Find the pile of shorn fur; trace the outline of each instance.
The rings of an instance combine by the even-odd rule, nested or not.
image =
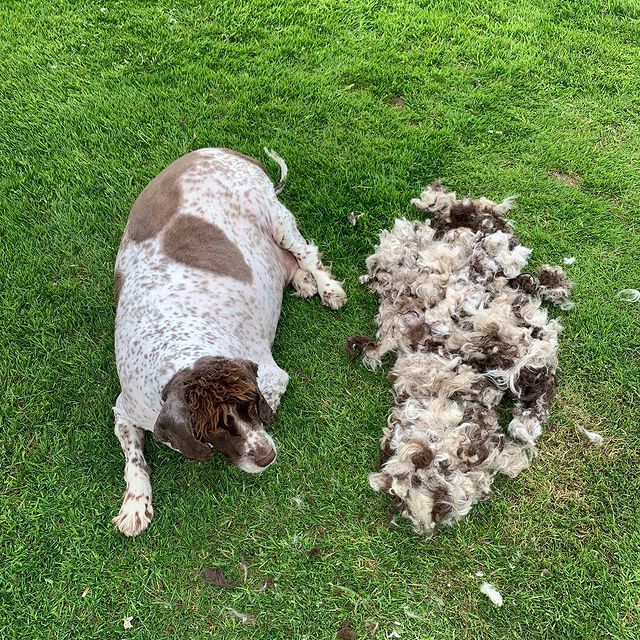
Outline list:
[[[372,488],[396,496],[401,513],[411,521],[417,533],[431,534],[438,525],[450,524],[467,514],[475,503],[489,496],[493,480],[499,472],[514,478],[529,465],[555,389],[559,322],[549,319],[541,304],[544,299],[565,309],[573,307],[569,299],[571,284],[560,267],[543,266],[536,275],[522,273],[532,250],[519,244],[509,222],[502,216],[511,208],[511,198],[497,204],[486,199],[460,201],[436,182],[411,202],[416,208],[434,215],[434,224],[397,219],[391,231],[382,231],[376,252],[367,259],[368,274],[360,279],[380,297],[376,341],[357,335],[346,344],[351,351],[362,350],[364,363],[373,368],[379,366],[383,355],[392,351],[398,355],[391,374],[395,400],[382,440],[382,468],[369,477]],[[507,436],[501,429],[496,408],[507,400],[512,414]]]

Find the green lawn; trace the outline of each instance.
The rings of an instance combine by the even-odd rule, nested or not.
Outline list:
[[[637,0],[333,1],[208,0],[175,2],[6,0],[0,4],[0,389],[0,638],[334,639],[346,619],[361,639],[378,622],[375,638],[473,639],[640,639],[640,481],[639,474],[640,304],[616,300],[617,290],[640,287],[640,7]],[[272,431],[279,445],[278,464],[261,476],[249,476],[218,459],[200,466],[148,441],[156,515],[149,531],[135,540],[118,535],[110,521],[121,505],[123,458],[112,428],[111,407],[119,391],[113,353],[112,265],[130,205],[148,180],[180,154],[204,146],[229,146],[263,159],[262,146],[272,147],[287,160],[291,174],[282,199],[296,215],[304,235],[317,241],[351,298],[340,313],[286,294],[274,355],[292,379]],[[437,177],[461,195],[520,196],[514,214],[523,243],[534,248],[533,266],[574,255],[575,311],[563,314],[559,394],[536,461],[519,479],[498,479],[493,497],[429,542],[414,535],[405,522],[389,525],[389,500],[367,486],[392,394],[383,370],[374,374],[347,360],[342,343],[353,333],[372,333],[377,303],[357,282],[380,230],[400,215],[414,215],[407,202]],[[204,567],[222,567],[229,578],[241,577],[245,557],[248,580],[235,589],[219,589],[198,577]],[[486,578],[502,592],[506,604],[498,610],[478,590]],[[605,446],[597,449],[577,432],[577,424],[602,433]],[[229,607],[256,617],[255,626],[244,625],[229,615]],[[363,213],[354,229],[346,219],[350,212]]]

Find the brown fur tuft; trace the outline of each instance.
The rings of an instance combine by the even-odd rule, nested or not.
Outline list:
[[[345,350],[350,357],[355,357],[369,350],[376,348],[376,342],[367,336],[357,335],[347,339],[345,343]]]
[[[527,273],[523,273],[509,280],[509,284],[512,288],[521,290],[526,293],[532,296],[537,294],[540,283],[533,275]]]
[[[480,231],[485,235],[499,231],[508,232],[509,228],[505,220],[497,213],[492,208],[488,207],[477,201],[464,201],[452,203],[449,213],[449,220],[441,219],[437,221],[434,238],[438,239],[451,229],[463,227],[469,228],[475,232]]]
[[[524,367],[520,372],[517,379],[516,388],[519,393],[518,399],[525,405],[534,404],[539,398],[544,400],[547,405],[554,396],[557,383],[557,375],[547,367],[539,369],[535,369],[528,367]]]
[[[216,366],[196,369],[185,382],[184,387],[185,397],[190,408],[193,431],[200,440],[211,441],[222,429],[232,427],[232,419],[230,415],[230,408],[234,405],[241,405],[255,402],[259,392],[255,380],[251,380],[247,375],[246,367],[232,361],[222,361]]]

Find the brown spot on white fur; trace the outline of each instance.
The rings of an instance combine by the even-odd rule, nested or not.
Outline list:
[[[156,236],[179,210],[182,197],[182,190],[180,184],[180,177],[202,158],[197,151],[185,155],[172,163],[150,182],[140,194],[132,207],[126,231],[128,237],[135,242],[142,242]]]
[[[118,305],[121,291],[124,284],[125,277],[122,271],[116,269],[115,274],[115,280],[114,287],[116,306]]]
[[[163,238],[163,249],[168,257],[185,265],[245,282],[252,282],[252,273],[237,245],[230,240],[218,226],[193,215],[180,215],[173,222],[166,232]]]

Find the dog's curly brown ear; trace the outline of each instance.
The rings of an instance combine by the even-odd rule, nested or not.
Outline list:
[[[188,458],[198,461],[210,460],[213,456],[213,450],[207,445],[197,440],[194,435],[191,422],[190,410],[185,398],[183,385],[185,375],[179,371],[167,384],[163,390],[162,395],[164,403],[154,427],[154,439],[163,443],[178,451]]]

